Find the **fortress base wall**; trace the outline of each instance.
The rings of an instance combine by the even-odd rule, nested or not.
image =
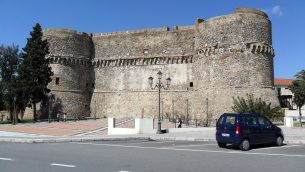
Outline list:
[[[188,111],[189,119],[196,119],[205,121],[206,117],[207,107],[206,98],[208,98],[208,111],[209,121],[216,121],[213,119],[218,119],[221,114],[233,112],[231,108],[233,104],[233,96],[237,99],[237,95],[241,97],[246,97],[246,94],[254,94],[255,99],[260,97],[267,102],[271,102],[273,107],[279,105],[276,92],[273,87],[261,88],[263,87],[250,87],[246,88],[240,87],[225,87],[223,88],[208,88],[200,90],[175,90],[161,91],[161,103],[163,100],[163,114],[164,118],[170,117],[172,120],[173,110],[173,99],[174,101],[174,110],[175,118],[178,118],[180,114],[186,117],[187,113],[187,98],[188,100]],[[95,99],[96,101],[96,117],[102,117],[127,118],[158,118],[159,111],[158,96],[158,91],[143,91],[139,92],[135,91],[125,91],[123,92],[106,92],[94,93],[91,103],[91,107],[92,117],[95,113]],[[162,102],[160,106],[162,116]]]

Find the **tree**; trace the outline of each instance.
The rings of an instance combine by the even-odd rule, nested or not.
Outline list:
[[[301,80],[305,80],[305,71],[303,68],[303,70],[299,72],[295,75],[293,76],[296,77],[296,79]]]
[[[46,86],[52,81],[51,76],[54,76],[50,66],[50,59],[45,57],[49,52],[48,44],[47,40],[42,40],[42,31],[41,27],[39,23],[38,23],[33,27],[33,31],[30,32],[31,38],[27,38],[27,43],[23,50],[25,52],[20,55],[23,60],[19,67],[17,71],[18,73],[17,80],[16,84],[18,89],[17,90],[18,94],[22,99],[24,104],[30,103],[33,107],[33,116],[35,122],[36,120],[36,104],[42,101],[47,99],[47,94],[51,91]]]
[[[10,112],[10,119],[12,119],[13,105],[13,98],[15,95],[15,89],[14,84],[17,72],[18,65],[20,64],[20,55],[18,45],[16,47],[13,43],[12,46],[7,46],[1,45],[0,48],[0,74],[1,78],[0,85],[0,94],[1,98],[0,103],[0,108],[11,111]]]
[[[299,109],[299,122],[301,127],[302,127],[301,116],[302,118],[301,108],[305,103],[305,70],[301,70],[303,71],[298,72],[295,76],[297,80],[295,80],[291,83],[293,84],[288,86],[288,88],[292,91],[290,92],[294,93],[293,101],[297,106]]]
[[[231,107],[234,112],[239,113],[240,113],[261,114],[271,119],[272,118],[277,118],[282,117],[282,110],[280,106],[272,108],[270,103],[267,104],[266,102],[261,100],[261,98],[256,98],[255,100],[253,94],[246,94],[247,98],[247,99],[238,96],[237,98],[233,97],[233,106]]]

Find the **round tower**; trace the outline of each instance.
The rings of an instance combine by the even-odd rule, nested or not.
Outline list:
[[[54,74],[52,81],[48,86],[51,90],[50,95],[51,106],[50,110],[53,119],[59,111],[60,114],[66,113],[68,118],[73,118],[75,114],[82,118],[89,116],[90,102],[90,92],[92,85],[90,78],[91,61],[90,56],[90,51],[92,39],[90,33],[88,34],[81,32],[77,34],[76,30],[56,28],[42,30],[43,38],[48,40],[49,46],[49,56],[52,62],[51,66]]]
[[[250,8],[236,8],[234,13],[209,19],[205,21],[201,19],[196,19],[195,53],[197,63],[194,68],[195,75],[198,76],[197,81],[198,85],[201,89],[205,97],[209,97],[211,109],[215,109],[214,116],[218,116],[225,112],[230,112],[233,104],[232,96],[246,97],[246,94],[253,94],[256,98],[260,97],[267,102],[271,102],[274,107],[279,105],[276,93],[274,89],[274,75],[273,58],[275,54],[272,45],[272,38],[271,23],[266,13],[256,9]]]

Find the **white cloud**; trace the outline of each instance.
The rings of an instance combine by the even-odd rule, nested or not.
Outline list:
[[[275,7],[268,9],[262,9],[260,10],[268,14],[271,10],[271,14],[281,16],[283,15],[283,11],[282,13],[280,6],[275,6]]]
[[[280,6],[276,6],[272,8],[272,14],[276,14],[276,13],[280,12]]]

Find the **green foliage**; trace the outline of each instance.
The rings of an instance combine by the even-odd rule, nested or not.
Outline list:
[[[261,100],[261,98],[254,98],[253,94],[246,94],[247,98],[240,97],[238,96],[237,98],[233,97],[233,106],[231,107],[234,112],[239,113],[262,114],[270,119],[273,118],[278,118],[283,116],[281,107],[276,107],[272,108],[270,103],[267,104],[266,102]]]
[[[41,27],[38,23],[33,27],[33,31],[30,32],[31,38],[28,38],[26,46],[23,49],[24,53],[20,54],[23,60],[19,67],[17,71],[18,73],[16,85],[18,95],[23,102],[21,104],[25,109],[25,105],[29,103],[33,105],[33,109],[34,121],[36,121],[36,103],[40,102],[47,99],[47,94],[51,91],[46,86],[52,81],[51,76],[53,76],[53,72],[51,71],[50,62],[49,58],[44,57],[49,53],[48,43],[47,40],[42,40],[42,31]]]
[[[0,85],[0,110],[7,110],[12,111],[13,107],[13,98],[15,95],[15,91],[14,84],[17,72],[18,65],[20,64],[20,57],[18,45],[16,47],[14,44],[11,46],[7,46],[1,45],[0,48],[0,74],[1,78]]]
[[[292,91],[290,92],[294,93],[293,101],[297,106],[299,109],[299,114],[300,118],[299,122],[301,127],[302,127],[301,118],[302,114],[301,113],[301,108],[305,103],[305,70],[303,70],[299,72],[294,76],[298,79],[292,82],[292,85],[289,85],[288,88]]]
[[[303,70],[299,72],[295,75],[293,76],[296,77],[297,80],[305,80],[305,71],[303,68]]]

